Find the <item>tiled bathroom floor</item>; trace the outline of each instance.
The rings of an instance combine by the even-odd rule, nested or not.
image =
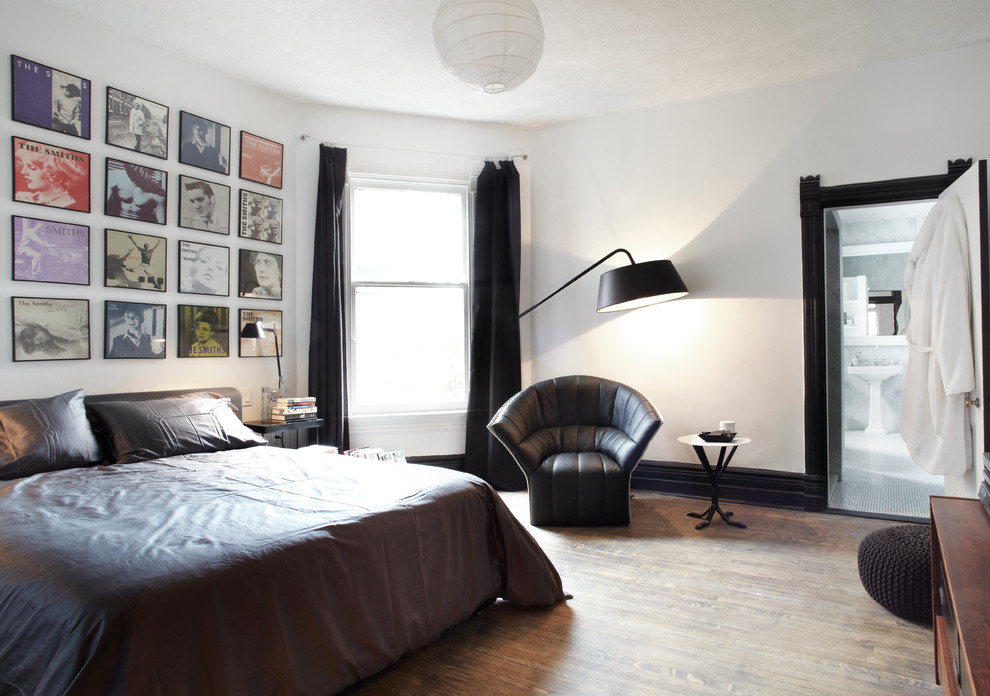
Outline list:
[[[846,431],[842,481],[833,482],[828,505],[833,509],[887,515],[898,517],[927,519],[929,515],[929,496],[944,494],[943,477],[929,474],[915,464],[908,456],[906,446],[899,434],[873,435],[858,431]]]

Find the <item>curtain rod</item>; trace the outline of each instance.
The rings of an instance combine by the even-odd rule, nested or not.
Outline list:
[[[442,155],[463,157],[488,160],[507,159],[513,159],[520,158],[524,160],[528,160],[528,154],[524,153],[520,154],[507,154],[503,156],[490,157],[474,154],[450,152],[439,152],[404,148],[370,145],[350,145],[328,142],[314,136],[306,134],[302,134],[299,140],[313,140],[325,145],[337,147],[350,147],[389,150],[403,152],[437,155]]]

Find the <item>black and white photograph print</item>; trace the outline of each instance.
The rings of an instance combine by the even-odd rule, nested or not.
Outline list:
[[[282,217],[283,203],[281,199],[254,192],[240,189],[240,216],[239,233],[240,237],[281,244],[282,240]]]
[[[178,358],[189,358],[227,357],[229,353],[229,309],[225,307],[178,305]]]
[[[130,94],[117,88],[107,87],[107,107],[106,140],[108,144],[138,152],[162,159],[167,159],[168,145],[168,125],[169,111],[168,107],[145,98]]]
[[[80,285],[90,285],[90,230],[89,226],[16,216],[12,216],[13,266],[12,278],[16,281],[26,281]]]
[[[180,110],[180,142],[179,159],[180,163],[207,169],[225,175],[229,174],[229,168],[231,144],[231,127]]]
[[[18,56],[11,55],[12,112],[13,120],[27,124],[85,139],[90,139],[91,103],[91,81]]]
[[[104,357],[108,359],[165,359],[166,306],[162,304],[152,304],[128,302],[105,301],[105,318]]]
[[[166,292],[166,240],[162,237],[116,230],[107,228],[105,232],[105,286],[137,289],[161,292]]]
[[[106,192],[105,215],[163,225],[166,223],[167,172],[149,167],[106,158]]]
[[[179,269],[180,283],[179,292],[197,294],[229,296],[229,264],[230,250],[226,247],[189,241],[179,240]]]
[[[239,249],[239,296],[243,297],[282,300],[282,279],[283,259],[282,255],[267,252]]]
[[[241,309],[239,315],[238,334],[239,336],[246,324],[261,321],[266,328],[273,329],[275,333],[265,331],[263,339],[256,339],[240,338],[239,357],[276,357],[276,336],[277,334],[278,356],[283,355],[284,348],[283,341],[283,334],[282,311],[275,310]]]
[[[89,300],[83,299],[12,297],[13,361],[90,360],[90,337]]]
[[[206,231],[226,235],[230,233],[229,219],[230,205],[230,187],[220,184],[185,175],[179,175],[179,227]]]

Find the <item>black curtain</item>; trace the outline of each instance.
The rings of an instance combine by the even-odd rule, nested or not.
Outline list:
[[[313,280],[309,356],[309,395],[316,397],[319,417],[325,421],[319,432],[319,443],[335,445],[341,452],[349,448],[348,405],[346,385],[345,280],[344,268],[345,260],[343,217],[343,203],[347,149],[320,145],[320,154],[313,264]]]
[[[472,258],[472,331],[470,349],[470,366],[465,449],[465,469],[501,490],[520,490],[525,488],[525,478],[509,454],[487,430],[487,424],[501,405],[521,390],[521,361],[519,323],[520,253],[521,236],[519,174],[512,160],[497,163],[486,162],[477,182],[475,225]]]

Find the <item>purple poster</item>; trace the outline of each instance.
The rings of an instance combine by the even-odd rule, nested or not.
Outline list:
[[[84,285],[89,285],[90,241],[90,228],[86,226],[17,216],[12,216],[13,246],[13,280],[18,281],[29,281]]]
[[[90,81],[20,57],[11,55],[11,70],[13,101],[12,120],[90,140],[90,109],[91,87]]]

